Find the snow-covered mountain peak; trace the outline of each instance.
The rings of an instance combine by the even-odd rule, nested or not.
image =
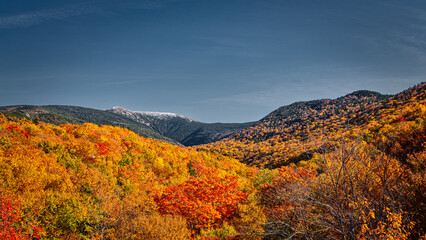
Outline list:
[[[173,113],[163,112],[158,112],[140,111],[135,111],[135,113],[137,113],[148,116],[164,119],[162,118],[171,118],[175,117],[186,118],[185,116]]]
[[[160,119],[180,118],[182,118],[192,122],[193,120],[186,117],[186,116],[174,113],[162,112],[139,111],[134,111],[128,110],[124,108],[117,106],[111,109],[113,112],[128,116],[138,114],[146,117]]]

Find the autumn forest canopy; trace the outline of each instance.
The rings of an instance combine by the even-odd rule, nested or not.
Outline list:
[[[279,108],[254,124],[227,125],[227,131],[237,131],[207,144],[185,147],[176,140],[153,133],[147,127],[137,131],[139,125],[135,121],[127,120],[128,125],[100,124],[81,121],[62,114],[50,115],[46,118],[45,112],[17,115],[2,109],[0,116],[0,239],[260,239],[426,239],[426,82],[392,96],[362,90],[336,99],[300,102]],[[205,130],[216,133],[221,125],[203,126]],[[111,117],[126,121],[121,117],[111,113]],[[146,132],[159,139],[144,137]],[[194,131],[194,126],[186,124]]]

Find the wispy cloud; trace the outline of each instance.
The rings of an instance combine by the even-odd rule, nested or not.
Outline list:
[[[333,97],[337,97],[336,92],[342,95],[347,92],[345,88],[336,84],[329,84],[327,85],[323,84],[315,89],[309,88],[309,81],[294,81],[296,82],[278,83],[268,88],[259,89],[244,93],[215,98],[213,98],[202,100],[203,103],[217,105],[215,104],[220,104],[224,105],[229,104],[233,104],[253,106],[260,106],[271,109],[298,101],[302,101]]]
[[[67,5],[62,7],[45,9],[36,11],[6,16],[0,16],[0,29],[5,29],[29,27],[53,20],[62,20],[95,13],[99,14],[104,13],[113,13],[121,9],[139,9],[150,10],[162,8],[173,2],[184,1],[182,0],[110,0],[108,1],[92,1],[92,2]]]
[[[111,0],[104,4],[104,6],[108,5],[114,9],[130,9],[128,8],[135,9],[151,10],[160,9],[166,7],[170,4],[172,4],[176,2],[193,1],[195,0]]]
[[[384,94],[394,94],[402,90],[412,86],[420,81],[421,76],[410,78],[406,78],[396,77],[392,78],[386,77],[372,77],[367,74],[368,70],[363,67],[325,67],[301,67],[292,72],[287,72],[265,74],[265,78],[270,79],[271,84],[259,85],[245,92],[236,93],[232,93],[228,95],[200,100],[196,104],[219,105],[259,106],[268,109],[272,109],[298,101],[304,101],[327,98],[336,98],[350,93],[357,90],[371,90],[380,92]]]
[[[422,62],[422,63],[426,62],[426,55],[425,57],[426,49],[426,36],[422,34],[414,34],[397,32],[395,33],[394,34],[394,38],[393,38],[391,43],[394,47],[397,50],[409,56],[414,59],[418,62]]]
[[[103,85],[108,86],[126,85],[134,84],[143,82],[147,82],[149,80],[139,79],[135,79],[131,80],[120,80],[107,82],[103,83]]]
[[[390,31],[389,35],[388,40],[391,46],[393,46],[395,50],[416,61],[422,64],[426,62],[426,36],[425,32],[426,28],[425,26],[426,22],[426,12],[425,10],[409,6],[408,6],[404,5],[392,5],[395,11],[397,11],[402,17],[398,18],[402,24],[398,27]]]
[[[259,46],[253,43],[253,36],[229,36],[211,36],[195,37],[193,38],[202,45],[192,48],[202,52],[211,55],[218,55],[240,57],[247,57],[252,58],[265,57],[266,53],[260,50],[259,51]]]
[[[60,20],[78,16],[88,14],[99,11],[99,9],[93,6],[86,4],[75,4],[57,8],[46,9],[32,12],[0,17],[0,29],[5,29],[16,28],[27,27],[39,24],[45,22],[53,20]]]
[[[158,1],[148,0],[144,0],[140,1],[131,1],[129,5],[129,7],[136,8],[145,9],[149,10],[150,9],[158,9],[164,7],[166,3],[166,1],[162,1],[156,0]]]

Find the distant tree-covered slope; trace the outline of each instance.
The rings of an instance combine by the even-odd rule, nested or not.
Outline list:
[[[342,134],[350,131],[357,126],[362,126],[372,121],[385,117],[397,109],[411,103],[418,102],[424,104],[426,84],[424,83],[393,96],[385,95],[369,91],[358,91],[336,99],[326,99],[303,102],[299,102],[279,108],[252,126],[220,141],[198,147],[199,150],[213,151],[236,158],[245,163],[263,167],[274,168],[309,159],[316,150],[311,143],[315,141],[322,141],[331,136],[338,137]]]
[[[376,92],[361,90],[336,99],[325,99],[301,102],[297,102],[290,105],[281,107],[266,116],[251,127],[243,130],[230,138],[237,140],[245,140],[264,141],[275,137],[280,138],[291,137],[306,138],[311,131],[323,128],[325,125],[329,128],[338,129],[350,124],[359,124],[365,121],[363,113],[365,110],[373,107],[383,101],[389,99],[390,95],[382,95]]]
[[[119,107],[115,107],[108,110],[100,110],[76,106],[52,105],[42,106],[21,105],[17,106],[10,106],[0,107],[0,111],[7,116],[21,118],[25,118],[55,124],[74,123],[72,124],[92,123],[104,125],[119,126],[126,127],[139,134],[148,137],[186,146],[190,146],[204,144],[220,140],[252,125],[254,122],[242,123],[204,123],[193,120],[181,115],[172,113],[140,112],[132,111]]]
[[[124,116],[107,111],[75,106],[51,105],[41,106],[19,105],[21,106],[10,106],[0,107],[0,112],[7,116],[12,117],[32,119],[32,120],[55,124],[57,125],[67,123],[77,124],[90,123],[104,125],[119,126],[128,128],[137,133],[143,136],[161,140],[172,143],[177,144],[177,142],[154,131],[145,125]]]

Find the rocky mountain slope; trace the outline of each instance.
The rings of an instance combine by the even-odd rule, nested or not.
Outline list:
[[[212,142],[217,141],[252,125],[254,122],[242,123],[204,123],[190,119],[182,115],[171,113],[132,111],[120,107],[115,107],[106,111],[122,115],[140,123],[144,124],[152,129],[165,136],[175,140],[186,146],[190,146],[209,143]]]

